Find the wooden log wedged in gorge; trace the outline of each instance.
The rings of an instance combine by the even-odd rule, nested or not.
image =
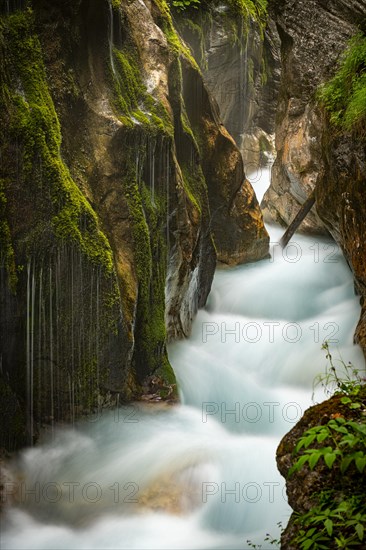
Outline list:
[[[280,240],[280,244],[282,248],[285,248],[295,232],[299,226],[305,218],[311,209],[315,202],[315,188],[306,200],[293,220]]]

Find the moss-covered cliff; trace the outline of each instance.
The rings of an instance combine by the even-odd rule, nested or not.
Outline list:
[[[175,31],[167,2],[60,1],[35,0],[27,3],[7,2],[0,23],[1,89],[1,165],[0,202],[1,276],[1,386],[5,419],[0,445],[10,448],[34,439],[42,423],[74,419],[79,415],[112,403],[116,396],[126,399],[139,394],[151,381],[163,394],[170,393],[175,380],[166,353],[166,340],[188,335],[197,308],[205,305],[216,263],[216,250],[222,260],[232,263],[260,258],[268,254],[268,239],[254,194],[245,179],[240,154],[229,134],[220,124],[212,101],[204,86],[198,66]]]

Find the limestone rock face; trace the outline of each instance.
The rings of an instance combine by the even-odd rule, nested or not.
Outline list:
[[[366,269],[365,265],[366,203],[363,189],[366,176],[364,142],[351,133],[335,132],[317,103],[315,93],[318,86],[333,76],[340,56],[344,50],[348,39],[355,34],[364,20],[366,11],[364,3],[354,0],[347,2],[340,0],[314,0],[294,2],[283,0],[270,3],[271,15],[276,23],[281,40],[282,76],[279,100],[276,135],[277,157],[273,169],[271,186],[264,197],[262,205],[265,221],[275,220],[284,225],[289,224],[311,191],[316,187],[316,204],[299,229],[303,231],[321,233],[328,230],[342,249],[355,276],[355,286],[361,296],[362,314],[356,333],[356,341],[366,350],[365,280]]]
[[[221,260],[231,263],[260,259],[268,254],[268,241],[259,206],[244,175],[242,160],[236,145],[221,123],[194,61],[176,33],[165,2],[84,0],[55,2],[33,0],[33,15],[18,2],[9,2],[1,19],[1,69],[3,109],[0,136],[2,171],[0,183],[1,247],[1,392],[16,410],[21,432],[15,445],[35,437],[40,423],[67,420],[109,404],[120,395],[124,400],[139,394],[153,375],[170,387],[175,381],[166,354],[166,340],[188,336],[197,309],[205,304],[210,289],[216,263],[216,249]]]
[[[214,108],[211,98],[198,74],[189,67],[184,67],[183,72],[183,90],[188,115],[195,133],[200,143],[204,144],[201,148],[202,169],[207,185],[209,202],[211,213],[211,227],[219,261],[231,265],[263,259],[268,253],[269,236],[263,224],[262,214],[251,184],[245,177],[242,157],[233,139],[219,120],[217,112]]]
[[[357,136],[347,135],[335,135],[329,130],[325,133],[323,142],[325,153],[325,168],[316,190],[316,201],[319,214],[335,240],[342,249],[355,278],[355,290],[361,297],[361,317],[355,333],[355,341],[359,343],[366,355],[366,214],[366,195],[365,191],[366,173],[366,151],[364,143]]]
[[[191,20],[185,16],[177,19],[179,30],[192,49],[193,54],[202,71],[204,81],[218,105],[221,119],[238,146],[243,158],[246,171],[253,171],[268,161],[268,156],[274,153],[274,133],[277,98],[280,80],[279,37],[274,23],[270,20],[264,32],[257,22],[249,18],[246,20],[222,6],[211,6],[209,13],[190,14]]]
[[[364,16],[364,6],[358,0],[347,2],[340,0],[314,0],[293,2],[284,0],[270,2],[270,12],[276,23],[281,40],[282,76],[279,98],[276,131],[276,143],[277,157],[274,167],[271,186],[263,200],[264,217],[267,221],[274,220],[285,225],[289,224],[309,193],[313,190],[324,174],[324,156],[322,152],[323,133],[324,125],[314,97],[317,87],[333,75],[337,60],[344,49],[347,39],[357,32],[357,27]],[[299,230],[324,233],[324,225],[317,214],[315,208],[301,225]]]

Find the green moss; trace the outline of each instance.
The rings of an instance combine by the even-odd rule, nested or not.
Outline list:
[[[99,228],[97,218],[93,210],[72,179],[60,156],[61,135],[59,121],[48,88],[40,44],[33,28],[33,17],[31,11],[17,12],[5,18],[1,18],[0,29],[2,39],[7,45],[5,74],[6,78],[2,91],[8,115],[7,135],[2,134],[2,148],[6,146],[7,141],[15,142],[21,155],[21,174],[17,175],[27,187],[27,192],[31,194],[29,186],[33,186],[34,191],[44,195],[43,205],[56,237],[60,240],[76,244],[80,249],[93,263],[101,265],[110,273],[113,268],[112,253],[106,238]],[[37,220],[38,228],[34,227],[27,239],[26,246],[29,255],[38,244],[34,239],[43,231],[45,222],[41,212]]]
[[[260,152],[263,153],[267,152],[271,152],[272,148],[271,144],[270,143],[267,138],[263,135],[262,134],[259,138],[259,142]]]
[[[218,6],[226,5],[232,17],[226,18],[227,29],[232,31],[228,34],[232,37],[234,43],[240,43],[242,37],[248,33],[251,19],[258,23],[260,32],[262,36],[267,23],[268,11],[267,13],[268,4],[268,0],[226,0],[224,3],[217,0],[212,1],[206,0],[195,1],[194,6],[192,2],[174,2],[173,0],[169,2],[176,11],[180,12],[185,9],[188,13],[188,17],[195,18],[198,10],[200,14],[211,11]],[[239,20],[234,19],[239,16]],[[193,7],[198,9],[190,9]]]
[[[260,72],[261,80],[261,86],[265,86],[269,80],[269,78],[271,74],[271,72],[267,57],[267,53],[266,50],[263,50],[261,62],[261,68]]]
[[[113,48],[114,66],[114,73],[111,69],[111,76],[113,84],[114,94],[114,105],[118,117],[125,126],[133,128],[136,122],[144,126],[152,133],[163,132],[170,136],[173,135],[173,127],[168,113],[165,107],[148,93],[142,81],[141,74],[141,69],[138,64],[136,55],[127,49],[121,50]]]
[[[77,414],[96,405],[99,390],[108,378],[108,351],[114,353],[120,344],[120,299],[114,271],[113,254],[106,237],[101,230],[97,216],[88,201],[72,178],[61,156],[61,134],[59,122],[49,90],[40,44],[35,31],[32,12],[26,9],[0,18],[0,61],[2,121],[0,128],[0,154],[2,159],[0,179],[0,237],[3,256],[1,260],[7,269],[11,284],[16,284],[16,262],[28,265],[34,285],[34,339],[41,348],[34,357],[34,422],[68,419],[74,404]],[[12,386],[24,407],[25,385],[25,347],[20,341],[13,371],[8,370]],[[27,286],[27,273],[19,273],[19,292],[22,299]],[[24,298],[18,312],[22,318],[21,331],[25,328],[26,302]],[[50,373],[51,364],[54,372],[53,395],[51,391]],[[119,363],[113,357],[111,364]]]
[[[194,67],[199,71],[200,70],[188,47],[184,45],[181,40],[177,33],[173,23],[168,2],[165,0],[153,0],[156,5],[159,9],[161,15],[158,21],[158,23],[164,33],[169,44],[171,48],[177,55],[181,55],[187,59],[191,64]]]
[[[340,61],[337,72],[331,80],[320,88],[318,92],[318,98],[325,108],[329,113],[331,123],[337,128],[348,131],[353,130],[357,130],[364,135],[364,130],[366,119],[366,74],[365,70],[366,62],[366,36],[361,33],[351,39]]]
[[[183,132],[185,134],[191,138],[193,145],[197,152],[198,152],[199,148],[196,138],[196,137],[191,127],[191,125],[184,105],[183,98],[182,100],[182,104],[181,115],[180,120]]]
[[[0,179],[0,268],[5,268],[8,278],[9,287],[12,293],[16,294],[17,276],[16,269],[15,258],[10,229],[7,219],[6,212],[6,208],[7,200],[5,192],[5,180]]]
[[[211,19],[211,13],[207,11],[205,12],[200,12],[199,17],[199,22],[186,16],[178,18],[176,22],[179,28],[179,32],[185,36],[188,36],[188,42],[193,48],[196,59],[201,70],[207,70],[207,61],[205,53],[205,37],[203,29],[205,24],[205,19]],[[193,18],[196,14],[192,14]]]
[[[144,94],[144,88],[141,82],[140,72],[136,62],[132,55],[127,52],[122,52],[115,48],[113,48],[113,54],[115,61],[115,71],[116,69],[115,85],[117,89],[117,95],[119,103],[119,108],[125,113],[129,113],[133,110],[136,110],[140,101],[142,101]]]
[[[232,10],[234,12],[243,16],[247,18],[248,16],[259,22],[263,22],[267,16],[267,0],[227,0],[227,4]]]
[[[141,384],[146,376],[154,373],[164,365],[166,373],[170,372],[170,379],[174,376],[166,356],[165,342],[166,338],[165,319],[165,294],[166,260],[167,251],[165,237],[161,230],[166,220],[166,190],[161,189],[158,184],[153,198],[150,190],[143,181],[137,182],[136,177],[136,169],[134,162],[130,159],[127,164],[123,179],[123,190],[127,201],[134,244],[133,248],[135,261],[134,263],[138,282],[138,298],[135,322],[135,335],[134,366]],[[144,156],[146,161],[148,143],[140,144],[140,153]],[[128,158],[135,158],[132,146]],[[131,136],[131,144],[135,138]]]
[[[199,213],[203,212],[202,211],[202,206],[203,200],[202,194],[205,194],[206,190],[206,183],[202,171],[203,170],[199,167],[196,173],[193,173],[192,166],[184,165],[183,164],[182,169],[183,182],[185,191],[191,203],[195,206]]]

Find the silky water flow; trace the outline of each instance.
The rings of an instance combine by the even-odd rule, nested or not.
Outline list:
[[[268,226],[271,237],[271,257],[260,262],[234,268],[217,268],[207,307],[198,312],[190,338],[170,345],[169,356],[178,380],[181,405],[173,406],[136,404],[93,417],[70,428],[55,429],[50,440],[24,450],[10,466],[13,478],[4,488],[8,503],[2,518],[1,547],[5,549],[246,549],[250,544],[264,544],[266,533],[279,537],[279,521],[284,527],[291,512],[286,499],[285,485],[276,468],[275,453],[282,436],[290,430],[312,403],[313,382],[316,375],[325,371],[327,360],[322,345],[326,340],[334,357],[364,369],[362,351],[353,344],[353,335],[360,312],[359,300],[354,291],[352,275],[340,251],[332,241],[296,235],[284,251],[278,245],[283,230]],[[269,183],[270,169],[251,176],[259,198]],[[319,388],[313,399],[318,402],[327,398]]]

